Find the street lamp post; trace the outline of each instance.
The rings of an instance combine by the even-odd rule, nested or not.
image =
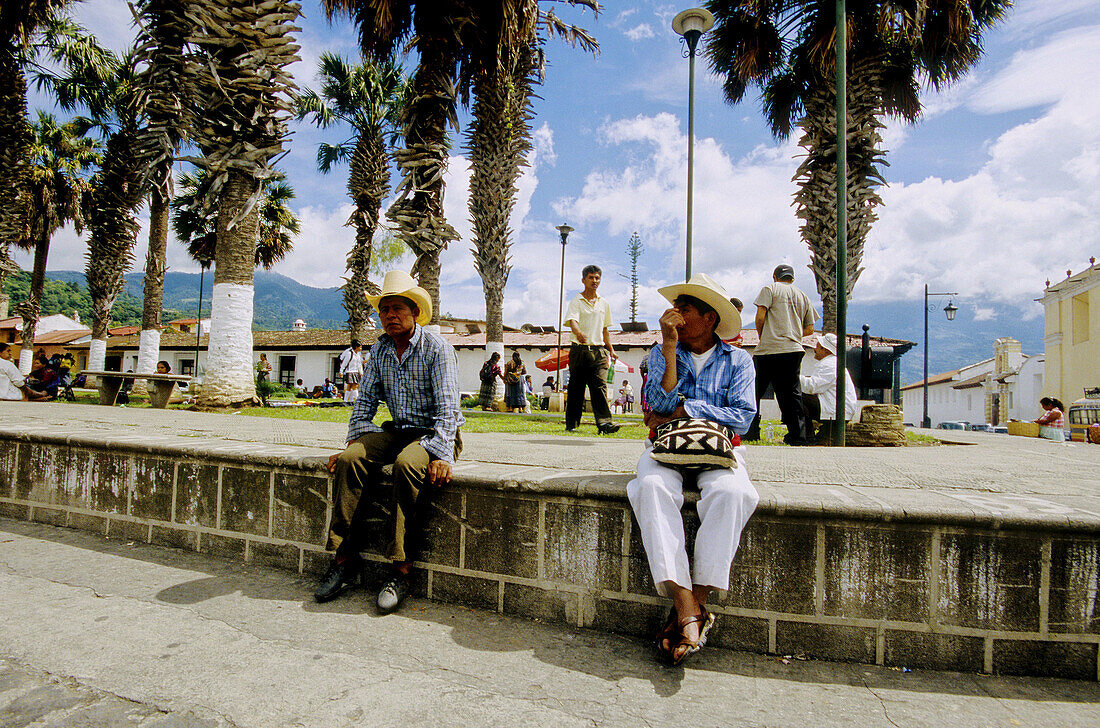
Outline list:
[[[561,348],[562,326],[562,311],[564,291],[564,275],[565,251],[568,235],[575,229],[564,223],[556,228],[560,234],[562,247],[561,264],[561,273],[559,289],[559,312],[557,329],[558,333],[557,349],[558,359],[558,368],[556,372],[556,387],[557,391],[561,392]]]
[[[930,293],[926,283],[924,289],[924,366],[923,393],[923,406],[922,427],[931,428],[931,422],[928,411],[928,380],[929,376],[928,363],[928,314],[930,310],[928,300],[930,296],[947,296],[952,297],[944,309],[948,322],[953,320],[958,309],[953,303],[953,297],[958,296],[957,292]]]
[[[686,54],[689,59],[689,97],[688,120],[688,163],[686,238],[686,266],[685,281],[690,279],[692,264],[693,195],[694,115],[694,77],[696,50],[700,36],[714,25],[714,16],[707,10],[700,8],[694,8],[679,12],[673,20],[672,27],[677,34],[681,35],[687,46]]]

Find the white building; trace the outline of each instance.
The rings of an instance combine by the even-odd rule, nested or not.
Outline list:
[[[1042,395],[1045,357],[1041,354],[1029,356],[1023,354],[1020,342],[1005,336],[994,341],[994,357],[951,371],[928,377],[928,414],[933,428],[944,422],[956,422],[1002,424],[1010,419],[1030,420],[1041,414],[1037,401]],[[920,426],[922,420],[924,400],[922,380],[901,387],[904,422]]]

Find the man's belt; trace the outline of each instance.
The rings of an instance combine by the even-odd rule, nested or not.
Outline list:
[[[603,349],[607,347],[603,344],[595,345],[586,344],[582,344],[573,342],[570,347],[576,347],[588,349]]]

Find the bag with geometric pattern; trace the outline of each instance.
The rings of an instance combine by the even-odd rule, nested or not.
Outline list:
[[[734,453],[733,436],[728,428],[716,422],[699,418],[679,418],[659,426],[650,456],[662,464],[682,470],[696,471],[725,468],[735,469],[738,465]]]

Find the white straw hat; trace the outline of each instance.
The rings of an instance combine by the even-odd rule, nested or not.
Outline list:
[[[720,319],[716,332],[721,339],[732,339],[741,332],[741,316],[730,300],[728,294],[723,287],[708,275],[702,273],[698,273],[691,276],[688,282],[659,288],[659,293],[670,302],[674,302],[677,297],[683,295],[690,296],[698,299],[715,309]]]
[[[368,294],[365,296],[370,305],[377,310],[381,299],[390,296],[400,296],[406,298],[415,303],[420,312],[415,322],[423,326],[430,321],[432,316],[432,299],[426,290],[417,285],[416,281],[406,272],[398,270],[386,272],[381,292],[373,296]]]

